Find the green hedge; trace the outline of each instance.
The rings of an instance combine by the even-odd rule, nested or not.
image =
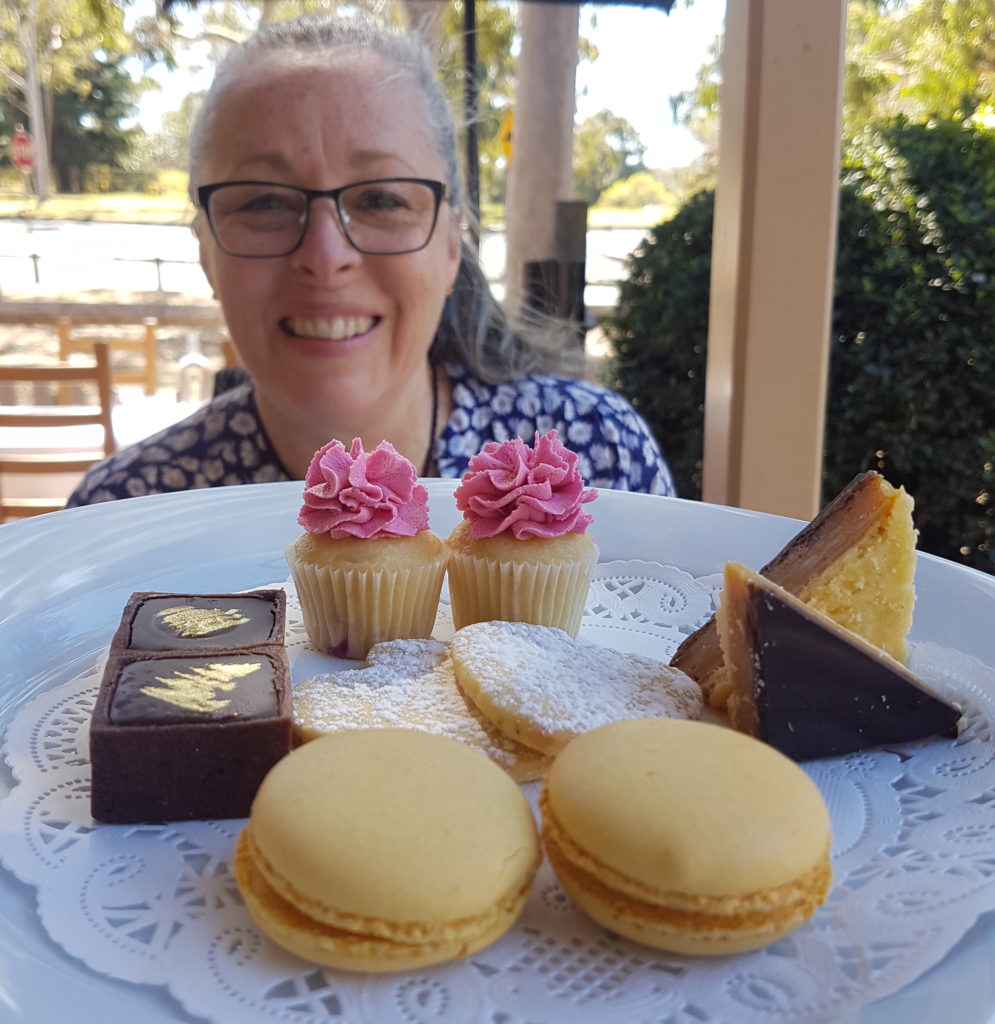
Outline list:
[[[995,567],[995,132],[958,121],[916,125],[899,120],[855,142],[846,161],[840,197],[839,239],[832,328],[823,497],[832,497],[855,473],[874,467],[915,496],[920,548],[992,572]],[[634,402],[657,432],[683,496],[700,497],[705,358],[712,222],[712,195],[704,192],[690,201],[673,219],[655,228],[630,259],[615,313],[604,326],[614,349],[614,385]]]

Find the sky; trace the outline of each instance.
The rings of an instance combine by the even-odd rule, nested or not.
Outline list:
[[[646,148],[644,164],[658,169],[687,165],[701,150],[685,128],[672,124],[670,97],[691,87],[713,41],[723,30],[725,0],[694,0],[690,8],[679,0],[669,15],[658,9],[624,5],[600,6],[585,4],[581,7],[580,34],[595,43],[600,54],[594,63],[583,63],[578,70],[577,123],[605,108],[631,122]],[[140,106],[139,120],[149,132],[158,129],[163,113],[176,109],[185,92],[207,88],[211,70],[196,72],[186,70],[170,75],[156,68],[163,90],[145,93]],[[155,0],[136,0],[129,10],[134,16],[152,12]]]
[[[577,122],[605,108],[629,121],[636,129],[646,149],[643,162],[649,167],[663,169],[688,164],[701,150],[686,128],[673,125],[670,97],[693,87],[698,69],[706,61],[710,46],[723,30],[725,0],[695,0],[689,9],[679,0],[669,15],[655,9],[627,6],[581,7],[580,33],[596,44],[600,55],[594,63],[578,68]],[[597,26],[589,27],[590,11],[596,10]]]

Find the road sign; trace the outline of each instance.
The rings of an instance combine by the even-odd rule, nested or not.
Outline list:
[[[513,137],[514,117],[513,108],[508,108],[502,121],[499,132],[499,139],[502,152],[506,160],[510,162],[512,156],[513,144]]]
[[[11,139],[10,146],[10,156],[16,167],[23,171],[31,170],[34,159],[34,146],[32,137],[25,132],[16,132]]]

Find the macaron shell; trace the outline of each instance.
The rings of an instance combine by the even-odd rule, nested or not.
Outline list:
[[[797,765],[765,744],[721,726],[675,719],[642,719],[616,723],[576,737],[561,753],[547,775],[548,799],[558,821],[567,834],[596,861],[651,889],[705,896],[743,896],[802,877],[825,857],[830,833],[828,812],[817,787]]]
[[[275,766],[263,782],[253,805],[248,830],[256,850],[252,862],[284,899],[322,923],[364,932],[381,921],[384,936],[393,940],[402,934],[417,944],[443,933],[455,921],[473,921],[514,900],[538,865],[539,851],[534,821],[526,799],[510,777],[482,755],[451,739],[404,728],[338,732],[304,745]]]
[[[637,941],[672,952],[717,955],[753,949],[783,937],[807,919],[825,899],[831,882],[829,814],[817,788],[794,762],[756,740],[720,726],[670,719],[644,719],[613,723],[576,738],[557,756],[540,799],[544,846],[561,884],[577,905],[602,925]]]
[[[780,886],[739,897],[690,896],[680,892],[654,892],[590,859],[560,828],[544,802],[542,841],[560,884],[575,903],[596,922],[627,938],[675,953],[706,955],[725,955],[762,947],[790,933],[809,917],[823,901],[832,878],[828,853],[807,875]]]
[[[307,916],[281,896],[266,880],[254,861],[247,829],[240,836],[236,848],[234,870],[245,903],[257,925],[280,946],[310,961],[334,968],[381,973],[414,969],[469,955],[496,941],[514,922],[523,908],[531,882],[531,876],[518,894],[481,921],[455,922],[431,941],[409,942],[385,935],[362,934],[328,925]],[[379,932],[388,933],[390,922],[380,922]]]

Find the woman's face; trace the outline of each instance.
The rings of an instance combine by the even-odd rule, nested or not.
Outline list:
[[[330,200],[315,201],[302,245],[288,256],[260,259],[233,257],[220,251],[201,215],[198,221],[202,265],[219,300],[242,361],[255,380],[260,402],[279,407],[284,414],[359,415],[390,402],[415,380],[424,382],[426,357],[459,262],[459,228],[454,210],[443,201],[433,236],[424,250],[400,255],[364,255],[353,248],[340,232]],[[446,166],[426,131],[426,103],[412,78],[389,67],[375,54],[343,52],[332,67],[280,67],[270,59],[237,75],[219,97],[197,184],[242,180],[256,180],[324,190],[383,177],[416,177],[446,181]]]

